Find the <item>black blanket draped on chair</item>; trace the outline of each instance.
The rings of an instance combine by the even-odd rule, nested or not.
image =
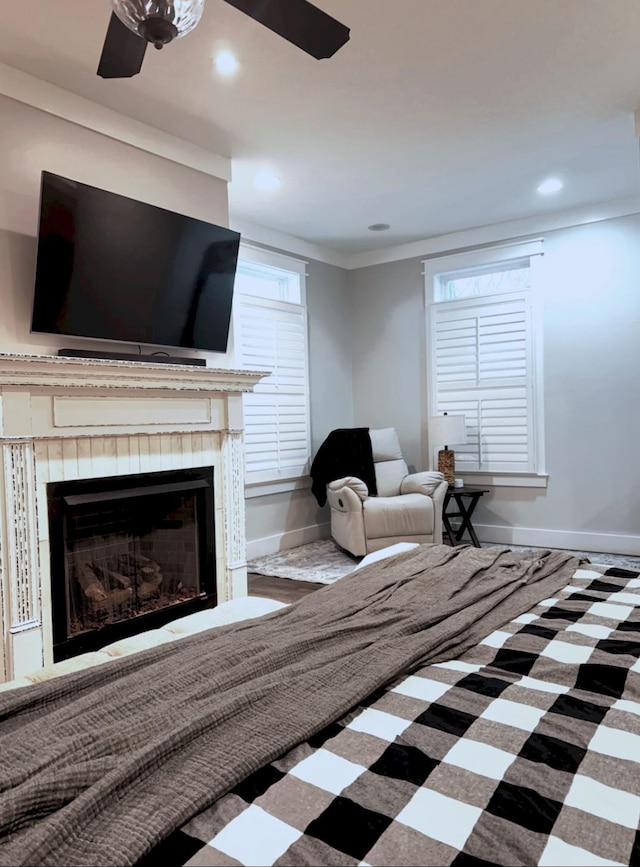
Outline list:
[[[324,506],[327,500],[326,485],[331,481],[350,476],[354,476],[360,479],[367,485],[370,495],[377,495],[377,490],[372,449],[369,428],[349,428],[345,429],[336,429],[330,432],[319,448],[311,466],[310,473],[312,481],[311,490],[320,506]]]

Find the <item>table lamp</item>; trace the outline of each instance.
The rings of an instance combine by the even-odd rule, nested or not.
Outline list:
[[[453,450],[448,448],[448,444],[466,444],[466,425],[464,415],[449,415],[445,413],[441,416],[432,416],[428,418],[428,437],[430,446],[439,445],[445,446],[438,453],[438,471],[442,472],[449,486],[453,486],[455,479],[455,454]]]

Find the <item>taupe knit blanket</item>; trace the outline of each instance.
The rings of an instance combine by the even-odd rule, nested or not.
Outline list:
[[[0,694],[0,865],[131,865],[171,832],[255,770],[316,733],[379,688],[419,663],[453,659],[497,628],[568,583],[580,560],[548,551],[524,554],[468,547],[424,546],[361,570],[287,608],[260,619],[213,630],[39,685]]]

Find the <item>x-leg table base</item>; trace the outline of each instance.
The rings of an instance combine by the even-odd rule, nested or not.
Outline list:
[[[450,545],[454,546],[463,541],[464,535],[467,531],[475,548],[481,546],[471,522],[472,515],[480,498],[484,493],[489,493],[488,489],[465,487],[460,488],[450,487],[445,495],[442,518],[444,534],[448,539]],[[462,521],[456,531],[451,525],[450,519],[460,517]],[[458,507],[458,511],[446,512],[452,497]]]

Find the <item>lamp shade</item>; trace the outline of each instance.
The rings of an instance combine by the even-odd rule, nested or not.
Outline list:
[[[440,445],[454,445],[466,443],[466,424],[464,415],[445,415],[428,417],[428,432],[429,442],[431,446]]]

